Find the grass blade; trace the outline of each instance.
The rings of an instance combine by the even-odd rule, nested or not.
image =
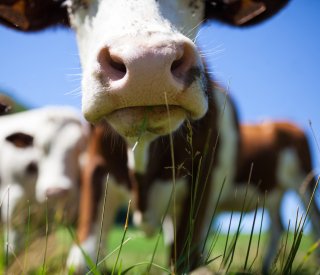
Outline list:
[[[120,245],[120,246],[116,260],[116,261],[113,267],[112,272],[111,274],[113,275],[115,271],[115,270],[117,267],[119,259],[122,249],[126,234],[126,233],[128,229],[129,213],[130,212],[131,200],[129,200],[127,212],[124,228],[124,231]]]
[[[103,207],[102,210],[101,220],[99,236],[98,248],[96,258],[96,266],[97,266],[99,259],[100,251],[101,247],[102,235],[104,220],[105,211],[107,198],[108,187],[109,179],[109,172],[107,175],[105,190],[104,195]]]
[[[251,230],[249,241],[247,252],[246,258],[245,261],[244,268],[242,269],[246,270],[247,268],[248,259],[251,247],[251,245],[253,234],[254,229],[255,225],[257,212],[259,204],[259,199],[258,197],[257,203],[255,209],[253,224]]]

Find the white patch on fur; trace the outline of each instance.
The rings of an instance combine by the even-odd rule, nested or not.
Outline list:
[[[43,202],[47,196],[46,192],[50,189],[58,189],[76,192],[77,183],[79,179],[80,171],[80,156],[84,148],[83,144],[85,138],[83,132],[82,125],[78,123],[67,123],[59,129],[60,125],[56,125],[55,129],[55,133],[53,136],[46,138],[45,142],[40,142],[39,147],[44,146],[48,146],[49,151],[45,152],[39,164],[39,176],[36,187],[36,197],[39,202]]]
[[[5,238],[4,246],[6,250],[6,245],[8,242],[9,253],[15,253],[17,235],[16,231],[12,226],[11,221],[13,212],[17,204],[25,195],[24,191],[20,184],[13,183],[7,186],[1,186],[0,191],[1,205],[1,218],[3,223],[5,224],[4,229],[4,240]]]
[[[219,115],[218,122],[218,130],[220,131],[219,138],[219,146],[215,156],[217,164],[213,171],[211,182],[212,187],[208,205],[212,207],[212,211],[207,211],[205,217],[205,221],[202,234],[204,234],[210,225],[211,215],[218,198],[219,191],[225,179],[224,188],[221,197],[222,200],[229,198],[229,194],[234,192],[234,182],[236,162],[236,155],[238,148],[238,133],[236,129],[236,122],[234,119],[233,110],[227,98],[226,102],[226,95],[218,90],[215,94]]]
[[[276,173],[278,181],[284,188],[292,188],[296,189],[303,183],[305,176],[302,171],[300,164],[299,158],[296,151],[294,149],[288,148],[279,153],[278,164]]]
[[[142,138],[138,142],[131,147],[129,147],[127,151],[128,161],[128,165],[129,169],[142,174],[146,171],[149,159],[149,150],[150,142],[144,140],[146,139]]]
[[[83,253],[84,253],[89,257],[94,260],[96,256],[96,248],[97,238],[96,234],[92,234],[79,246],[75,244],[72,247],[69,253],[66,264],[67,266],[70,270],[74,270],[76,272],[82,272],[88,270],[86,261]]]
[[[246,181],[242,183],[237,183],[237,187],[234,186],[234,188],[227,191],[223,192],[223,196],[220,200],[218,206],[218,211],[232,211],[230,210],[241,212],[244,204],[244,212],[247,212],[255,210],[256,205],[258,198],[261,207],[263,201],[263,197],[257,188],[250,184],[248,186]],[[215,204],[212,206],[214,207],[217,205]]]
[[[83,71],[82,88],[83,86],[82,109],[88,121],[95,121],[106,117],[115,129],[126,137],[135,135],[132,130],[140,122],[140,116],[143,112],[131,113],[132,109],[126,107],[153,106],[165,106],[164,94],[167,93],[168,105],[180,107],[172,116],[172,127],[179,127],[186,117],[201,118],[208,109],[207,100],[203,90],[204,84],[201,79],[196,79],[186,90],[180,81],[175,81],[170,72],[172,62],[178,58],[179,49],[185,45],[189,52],[193,63],[200,68],[204,68],[193,41],[203,19],[205,4],[202,0],[193,1],[193,6],[189,1],[181,0],[164,0],[160,1],[142,0],[133,1],[129,0],[94,0],[89,2],[86,8],[81,7],[74,12],[69,8],[71,22],[76,32]],[[114,81],[108,72],[101,78],[101,74],[104,70],[99,62],[99,55],[103,49],[107,49],[111,56],[118,56],[126,66],[126,72],[124,76]],[[151,121],[150,130],[159,131],[161,135],[168,133],[163,129],[154,129],[159,127],[159,119],[156,115],[148,119]],[[158,56],[171,56],[167,61],[166,58],[154,59]],[[125,112],[117,116],[117,111]],[[137,64],[135,60],[143,60]],[[67,5],[72,6],[72,0]],[[173,55],[178,57],[171,60]],[[128,121],[123,117],[129,117]]]
[[[71,22],[77,33],[79,49],[81,53],[80,57],[83,65],[90,59],[89,54],[93,47],[98,47],[102,45],[116,37],[126,36],[131,37],[141,33],[155,32],[175,34],[178,30],[193,40],[199,28],[199,23],[203,20],[204,10],[204,4],[202,0],[195,0],[198,9],[189,8],[189,2],[184,0],[163,0],[159,1],[141,0],[134,1],[128,0],[119,0],[115,1],[111,0],[93,0],[88,3],[88,8],[80,8],[74,13],[70,13]],[[67,6],[71,6],[73,1],[67,1]]]
[[[172,181],[168,182],[162,182],[158,181],[154,182],[150,188],[149,193],[147,204],[147,208],[146,212],[142,213],[137,211],[134,214],[134,222],[137,226],[141,227],[148,236],[154,235],[157,231],[166,212],[167,207],[169,203],[173,188]],[[187,189],[186,182],[183,178],[176,181],[176,199],[176,217],[179,218],[183,210],[181,206],[182,206],[187,194]],[[167,214],[173,218],[174,213],[173,200],[172,200]],[[168,237],[169,239],[170,231]]]

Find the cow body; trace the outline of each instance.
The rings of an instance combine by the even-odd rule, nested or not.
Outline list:
[[[0,118],[0,140],[1,144],[0,165],[2,212],[2,221],[8,224],[9,232],[9,242],[12,249],[14,249],[16,243],[15,238],[15,232],[11,227],[11,223],[16,205],[23,199],[25,203],[29,200],[31,204],[36,202],[43,203],[49,198],[48,204],[56,197],[59,197],[59,201],[63,200],[62,195],[66,198],[77,197],[78,185],[80,174],[80,166],[79,159],[85,147],[85,138],[86,140],[85,127],[78,113],[73,109],[65,107],[45,107],[16,114],[7,115]],[[74,211],[77,211],[77,199],[70,204]]]
[[[287,229],[281,219],[280,212],[280,208],[283,197],[286,191],[293,190],[299,195],[306,208],[311,199],[311,195],[315,186],[316,181],[312,165],[311,153],[306,135],[302,129],[293,123],[283,121],[275,122],[271,121],[258,124],[245,124],[240,126],[240,147],[239,162],[233,190],[237,190],[237,195],[231,192],[227,193],[222,197],[220,210],[225,211],[241,211],[243,204],[244,193],[248,190],[248,202],[245,207],[245,211],[252,211],[255,206],[257,197],[260,198],[260,207],[262,204],[263,199],[266,194],[265,207],[269,214],[271,223],[270,226],[270,239],[262,268],[266,275],[278,250],[278,246],[281,235]],[[314,200],[312,200],[311,205],[310,217],[316,241],[320,236],[320,212]],[[249,185],[246,186],[249,180],[251,165],[253,165]]]

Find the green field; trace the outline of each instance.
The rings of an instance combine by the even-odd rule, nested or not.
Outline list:
[[[10,265],[7,270],[7,274],[67,274],[64,268],[67,253],[72,241],[70,232],[66,228],[62,228],[46,236],[37,238],[29,243],[24,251],[10,259]],[[129,228],[125,236],[125,240],[119,257],[118,266],[118,270],[123,271],[128,268],[133,267],[127,274],[143,274],[150,261],[156,243],[157,237],[146,239],[141,231]],[[311,237],[306,234],[302,239],[297,255],[294,261],[292,270],[294,275],[297,267],[303,263],[303,267],[298,274],[320,274],[320,269],[316,262],[313,254],[309,257],[305,258],[309,249],[313,246],[313,241]],[[105,255],[107,258],[101,265],[102,269],[111,271],[116,260],[119,250],[115,248],[119,247],[124,232],[122,228],[117,227],[112,230],[106,245],[102,247],[100,261]],[[227,274],[234,274],[242,270],[245,260],[250,236],[242,234],[239,238],[236,248],[234,257],[230,268]],[[219,234],[210,259],[219,257],[208,266],[213,273],[220,274],[226,274],[221,266],[221,256],[223,253],[227,236],[224,234]],[[162,238],[161,239],[153,262],[163,268],[168,268],[166,259],[167,258],[168,249],[164,246]],[[262,234],[260,248],[256,259],[251,270],[251,274],[259,274],[260,270],[264,247],[268,241],[268,234]],[[251,265],[256,254],[257,248],[258,236],[254,234],[253,238],[248,262],[248,266]],[[151,270],[150,274],[167,274],[159,268],[155,267]],[[293,234],[290,233],[287,243],[287,252],[292,244]],[[2,256],[2,275],[5,271],[5,262],[6,258],[4,254]],[[282,265],[283,254],[279,254],[278,268]],[[279,273],[274,270],[274,274]],[[107,273],[103,270],[102,274]],[[110,253],[115,250],[113,254]]]

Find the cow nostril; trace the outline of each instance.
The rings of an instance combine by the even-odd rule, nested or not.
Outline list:
[[[125,76],[127,72],[127,68],[122,59],[118,55],[112,54],[110,52],[108,48],[103,48],[100,52],[98,56],[98,61],[101,67],[102,71],[107,79],[115,81],[121,79]]]
[[[118,71],[124,73],[122,74],[126,74],[127,69],[126,68],[125,64],[117,57],[115,56],[111,56],[110,54],[110,58],[109,63],[112,68]]]
[[[38,167],[36,163],[32,162],[26,167],[26,172],[29,174],[36,174],[38,171]]]
[[[195,52],[193,48],[186,43],[183,46],[178,54],[177,58],[172,62],[171,67],[171,72],[175,79],[185,84],[188,84],[189,80],[188,81],[190,72],[192,72],[192,68],[195,67],[196,60],[195,56]]]
[[[171,71],[174,75],[178,73],[179,69],[179,68],[183,63],[183,57],[182,57],[178,59],[173,62],[171,66]]]

